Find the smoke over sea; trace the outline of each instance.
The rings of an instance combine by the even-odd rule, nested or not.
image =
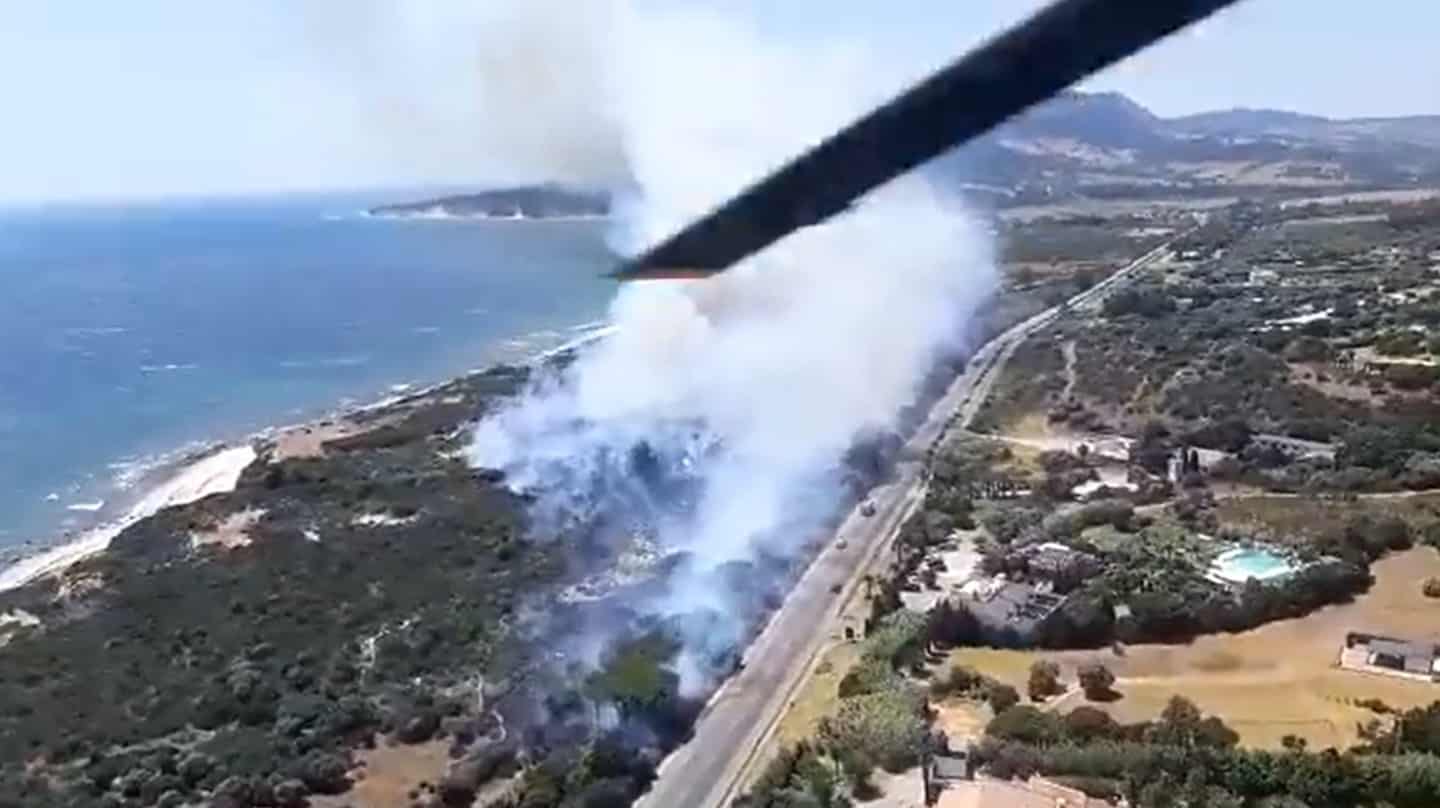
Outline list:
[[[705,614],[704,628],[687,635],[678,671],[691,693],[710,685],[715,672],[705,661],[741,641],[767,575],[779,585],[845,500],[844,457],[856,443],[894,432],[939,355],[963,349],[968,323],[997,283],[987,235],[962,208],[915,176],[892,183],[828,225],[807,229],[721,277],[699,282],[621,286],[609,309],[617,333],[584,349],[568,367],[537,379],[527,393],[479,423],[469,452],[474,465],[504,471],[508,485],[533,497],[535,532],[551,536],[583,527],[622,552],[640,534],[683,563],[630,608],[659,617]],[[541,104],[536,114],[555,114],[573,137],[550,137],[556,171],[585,167],[568,180],[625,177],[612,243],[625,252],[665,235],[857,115],[901,83],[861,51],[841,44],[774,42],[723,16],[607,3],[590,7],[604,10],[603,40],[574,48],[575,27],[547,39],[545,2],[505,15],[513,27],[489,30],[488,39],[510,39],[504,76],[577,77],[588,90],[554,95],[578,100],[574,109]],[[586,165],[595,155],[623,155],[623,165]],[[522,95],[511,87],[495,89],[491,99]],[[526,115],[522,107],[496,118]]]

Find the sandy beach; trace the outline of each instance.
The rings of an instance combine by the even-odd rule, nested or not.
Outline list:
[[[121,517],[88,530],[76,538],[23,558],[0,571],[0,592],[12,590],[43,577],[61,572],[75,563],[105,550],[113,539],[132,525],[168,507],[191,503],[208,496],[233,490],[244,470],[259,457],[255,446],[269,444],[277,457],[318,456],[325,441],[360,433],[374,426],[357,424],[351,417],[427,397],[447,384],[448,380],[418,388],[406,387],[369,404],[348,408],[321,419],[266,429],[254,435],[243,444],[222,449],[182,468],[174,475],[152,489]],[[533,356],[529,362],[539,364],[612,335],[617,331],[615,326],[602,323],[585,323],[579,336]]]
[[[168,507],[190,503],[210,495],[233,490],[243,472],[257,457],[256,448],[248,444],[226,448],[193,463],[150,491],[123,516],[115,521],[95,527],[76,539],[22,559],[0,572],[0,592],[17,588],[40,578],[60,572],[77,562],[104,550],[114,538],[132,525]]]

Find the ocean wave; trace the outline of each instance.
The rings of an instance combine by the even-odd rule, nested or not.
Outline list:
[[[291,369],[329,368],[355,367],[367,364],[372,360],[370,356],[343,356],[314,359],[296,360],[283,360],[278,363],[281,368]]]
[[[106,464],[106,469],[110,472],[109,483],[116,490],[129,491],[151,476],[168,468],[184,464],[208,453],[216,451],[220,444],[211,440],[193,440],[162,452],[128,456]]]
[[[199,368],[199,364],[189,363],[169,363],[161,365],[144,365],[140,366],[140,372],[148,374],[166,372],[174,372],[195,370]]]
[[[109,473],[76,482],[44,497],[50,503],[69,502],[57,509],[73,514],[62,522],[68,544],[50,547],[38,556],[30,556],[8,568],[0,563],[0,591],[17,585],[38,570],[45,572],[103,548],[117,531],[157,509],[155,503],[185,495],[177,492],[174,481],[221,450],[215,441],[191,441],[169,451],[124,457],[104,465]],[[617,330],[605,321],[592,321],[560,329],[544,329],[493,344],[506,347],[504,361],[540,362],[559,353],[591,343]],[[414,381],[389,385],[378,402],[352,396],[341,397],[332,413],[358,412],[424,394],[427,389]],[[372,359],[367,355],[284,360],[279,365],[295,369],[365,365]],[[199,366],[176,363],[144,366],[148,372],[182,371]],[[117,519],[103,515],[109,508],[122,515]],[[471,372],[484,372],[492,367],[488,362]],[[144,495],[138,498],[129,492],[139,489]],[[274,433],[274,427],[257,434]],[[96,518],[106,520],[97,525]]]
[[[125,334],[130,331],[127,327],[75,327],[62,329],[62,333],[68,336],[112,336]]]
[[[16,588],[40,577],[60,571],[77,561],[104,550],[113,538],[135,523],[156,513],[163,508],[193,502],[211,494],[234,489],[241,474],[256,458],[255,448],[247,443],[241,446],[221,449],[205,457],[196,459],[165,481],[149,491],[121,518],[90,529],[77,538],[26,557],[0,571],[0,592]]]

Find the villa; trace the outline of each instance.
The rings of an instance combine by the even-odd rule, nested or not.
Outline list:
[[[973,579],[959,589],[960,601],[988,631],[1007,635],[1012,633],[1023,638],[1033,636],[1045,622],[1062,607],[1068,597],[1054,593],[1049,584],[1034,585],[1007,580],[1002,576],[990,579]]]
[[[1431,642],[1421,642],[1355,632],[1350,632],[1347,636],[1339,658],[1339,667],[1360,672],[1380,674],[1430,682],[1440,680],[1440,648]]]

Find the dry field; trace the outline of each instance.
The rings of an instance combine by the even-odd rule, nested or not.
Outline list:
[[[358,753],[359,767],[351,776],[356,781],[352,790],[343,795],[332,797],[312,796],[309,804],[315,808],[392,808],[411,804],[414,800],[408,795],[420,789],[422,783],[436,784],[445,771],[448,758],[449,742],[439,740],[419,745],[388,745],[383,742],[374,749]]]
[[[1277,747],[1287,733],[1305,738],[1313,748],[1349,746],[1357,741],[1357,725],[1374,716],[1353,704],[1357,699],[1378,698],[1394,706],[1416,706],[1440,700],[1440,686],[1343,671],[1334,665],[1346,631],[1361,630],[1440,642],[1440,601],[1426,599],[1419,590],[1425,577],[1440,575],[1440,554],[1429,548],[1418,548],[1388,557],[1374,565],[1375,587],[1352,603],[1327,608],[1300,619],[1275,622],[1244,633],[1203,637],[1188,645],[1142,645],[1129,647],[1121,658],[1108,651],[1046,653],[963,648],[952,655],[952,662],[969,665],[1010,683],[1024,693],[1028,669],[1034,660],[1047,657],[1060,663],[1068,679],[1080,663],[1099,658],[1117,674],[1120,700],[1100,706],[1122,721],[1136,721],[1155,717],[1173,693],[1192,699],[1204,712],[1220,715],[1250,746]],[[1078,693],[1057,708],[1065,710],[1085,702]],[[1318,518],[1311,502],[1310,519]]]
[[[1218,515],[1223,523],[1243,527],[1265,528],[1278,535],[1305,535],[1343,524],[1350,517],[1361,514],[1368,514],[1375,517],[1390,515],[1400,516],[1419,528],[1440,520],[1440,492],[1400,492],[1394,494],[1362,495],[1353,500],[1277,495],[1249,496],[1223,500],[1218,503]]]

